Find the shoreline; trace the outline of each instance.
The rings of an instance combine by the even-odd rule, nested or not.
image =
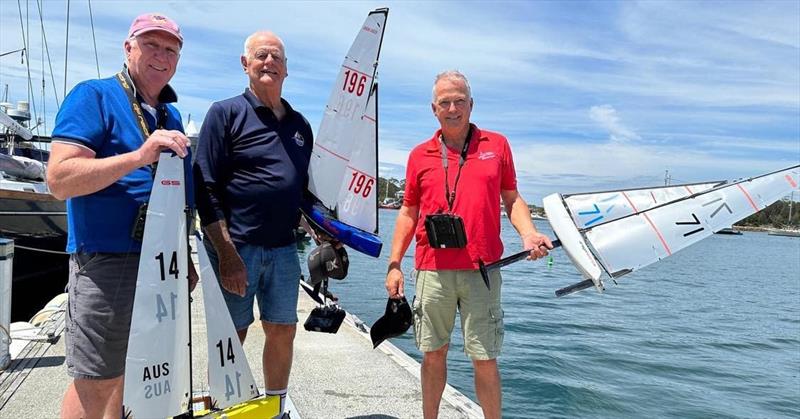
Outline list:
[[[764,225],[758,226],[739,226],[735,225],[730,228],[737,230],[752,232],[768,232],[773,231],[780,230],[780,228]]]

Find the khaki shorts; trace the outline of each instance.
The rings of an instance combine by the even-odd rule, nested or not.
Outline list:
[[[464,335],[464,351],[471,359],[478,360],[496,359],[500,354],[504,335],[503,320],[503,312],[500,302],[502,280],[498,269],[490,274],[491,290],[487,289],[478,270],[443,270],[441,271],[417,271],[416,293],[413,304],[415,337],[417,347],[424,352],[434,351],[449,343],[451,334],[454,327],[456,311],[460,313],[462,330]]]

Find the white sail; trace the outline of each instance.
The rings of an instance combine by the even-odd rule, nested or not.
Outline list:
[[[199,274],[202,286],[205,311],[208,351],[208,376],[209,390],[213,406],[219,410],[258,397],[258,389],[238,337],[218,282],[201,239],[197,238],[197,249],[200,270]]]
[[[724,182],[710,182],[651,188],[633,189],[614,191],[565,195],[564,200],[576,225],[580,228],[585,228],[604,223],[646,210],[662,204],[686,197],[715,187]]]
[[[191,392],[189,371],[189,331],[188,264],[183,160],[173,154],[161,153],[148,207],[140,258],[127,355],[123,402],[134,418],[171,417],[187,411]]]
[[[366,110],[362,117],[355,138],[361,139],[366,143],[371,143],[373,147],[355,147],[351,155],[350,163],[345,170],[344,181],[341,185],[337,199],[337,214],[340,221],[368,232],[377,233],[377,149],[377,105],[378,83],[375,83],[369,98]]]
[[[373,87],[388,9],[379,9],[369,14],[346,56],[328,101],[312,152],[309,168],[309,190],[321,203],[335,214],[340,214],[349,220],[348,224],[369,232],[375,231],[377,215],[377,156],[375,151],[377,147],[377,138],[372,121],[363,117],[375,112],[367,107],[374,91]],[[350,208],[359,208],[355,211],[349,211]],[[357,201],[367,201],[363,205]],[[364,125],[372,125],[372,129]]]
[[[720,186],[681,200],[676,201],[586,230],[586,237],[607,272],[613,277],[617,277],[653,263],[705,238],[717,231],[761,210],[797,188],[800,178],[800,165],[769,174]]]
[[[740,220],[761,210],[797,189],[800,182],[800,165],[752,178],[729,183],[707,183],[669,187],[580,194],[581,199],[568,201],[577,195],[562,197],[559,193],[544,197],[544,207],[555,233],[561,241],[562,247],[586,280],[557,291],[556,295],[564,295],[593,285],[602,292],[604,286],[597,263],[613,278],[621,276],[658,261]],[[606,212],[607,219],[592,222],[580,217],[580,209],[593,206],[604,199],[612,203],[611,197],[622,197],[626,202],[615,201],[623,210]],[[640,198],[651,194],[651,204]],[[635,212],[624,215],[631,207],[636,208]],[[593,202],[585,197],[594,197],[597,201]],[[676,195],[685,196],[669,200]],[[637,200],[627,198],[634,195]],[[683,187],[687,193],[680,192]]]

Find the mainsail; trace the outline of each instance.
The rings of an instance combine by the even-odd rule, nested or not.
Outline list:
[[[186,206],[185,197],[184,165],[182,159],[169,153],[161,153],[148,206],[138,273],[126,362],[126,372],[124,382],[124,404],[134,418],[165,417],[178,415],[188,410],[191,391],[189,369],[190,356],[189,333],[188,268],[186,220],[184,213]]]
[[[368,99],[367,106],[354,137],[359,141],[372,146],[354,147],[351,154],[350,163],[345,170],[344,181],[340,188],[337,200],[337,214],[340,221],[368,232],[377,233],[378,229],[377,224],[377,109],[378,82],[376,82],[373,86]]]
[[[259,395],[257,387],[222,294],[219,283],[212,267],[201,238],[197,234],[196,239],[200,271],[199,274],[202,286],[205,312],[209,366],[208,371],[209,392],[212,400],[212,405],[219,410],[254,398]]]
[[[759,211],[797,189],[800,182],[800,165],[763,175],[732,182],[683,185],[669,187],[562,196],[554,193],[544,199],[544,206],[556,234],[561,240],[564,249],[587,280],[569,289],[575,291],[594,284],[599,290],[603,289],[600,266],[613,279],[658,261],[742,219]],[[604,213],[604,209],[613,205],[620,209]],[[587,215],[596,217],[607,215],[606,219],[586,219]],[[652,201],[648,204],[646,196],[652,196]]]
[[[584,228],[603,223],[636,213],[710,189],[725,182],[720,181],[712,182],[678,185],[650,188],[630,189],[614,191],[565,195],[564,200],[571,213],[572,218],[577,226]]]
[[[345,58],[327,104],[314,146],[309,165],[309,190],[318,202],[317,209],[325,214],[311,214],[311,208],[306,208],[306,212],[314,222],[345,243],[358,250],[377,257],[380,251],[380,241],[376,238],[377,228],[377,85],[375,79],[388,9],[378,9],[369,13]],[[349,237],[340,236],[340,230],[348,230],[348,226],[361,230],[357,234],[366,233],[366,240],[377,240],[377,245],[360,246],[359,239],[348,241]],[[329,226],[331,221],[340,222],[346,225]]]

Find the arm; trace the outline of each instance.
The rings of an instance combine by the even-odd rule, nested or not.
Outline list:
[[[247,273],[246,268],[231,238],[225,217],[224,186],[225,174],[228,170],[228,156],[225,144],[227,130],[223,110],[215,102],[209,109],[200,132],[193,170],[194,192],[196,205],[207,240],[210,240],[218,255],[219,280],[223,288],[236,295],[244,296],[247,284]]]
[[[532,221],[530,211],[528,206],[517,190],[502,190],[501,195],[506,212],[510,221],[519,234],[522,240],[524,249],[532,249],[530,253],[529,260],[534,260],[547,255],[549,249],[553,248],[551,241],[547,236],[537,231]]]
[[[119,155],[102,158],[95,158],[95,153],[91,149],[64,142],[53,142],[47,169],[47,182],[53,196],[61,200],[93,193],[106,188],[133,170],[158,160],[160,152],[165,149],[170,149],[176,152],[180,157],[185,157],[190,143],[182,132],[171,130],[156,130],[139,149]]]
[[[220,280],[223,287],[230,292],[241,296],[245,295],[247,284],[247,273],[246,268],[229,234],[226,221],[219,220],[204,227],[207,236],[211,241],[218,255],[219,265]]]
[[[404,291],[403,286],[404,280],[401,268],[401,261],[412,240],[417,224],[419,216],[419,206],[409,206],[403,205],[399,210],[393,237],[388,269],[385,284],[387,292],[390,298],[394,298],[404,296]]]

